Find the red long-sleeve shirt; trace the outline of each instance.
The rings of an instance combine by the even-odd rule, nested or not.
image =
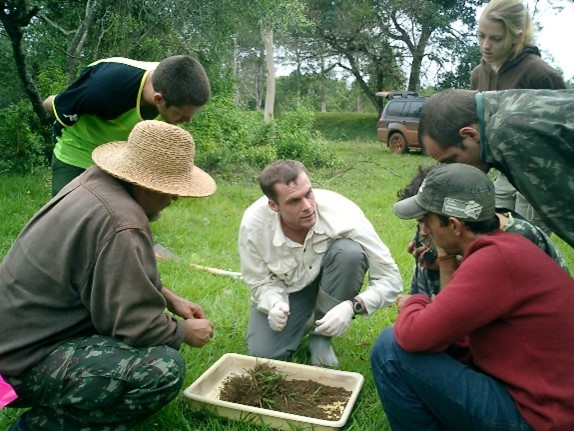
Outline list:
[[[410,352],[442,352],[463,336],[467,336],[474,366],[499,380],[506,387],[526,421],[536,430],[574,430],[574,280],[559,265],[526,239],[517,234],[498,232],[492,235],[482,236],[471,244],[451,280],[432,303],[423,295],[413,295],[405,304],[398,317],[394,330],[397,341],[401,347]]]

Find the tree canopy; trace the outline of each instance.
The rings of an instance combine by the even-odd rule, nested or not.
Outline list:
[[[232,94],[236,103],[246,109],[264,110],[269,118],[273,117],[276,69],[292,68],[291,84],[282,88],[294,93],[277,98],[301,103],[311,98],[324,110],[329,109],[327,93],[332,90],[329,81],[340,80],[350,95],[367,103],[355,103],[363,109],[382,110],[382,100],[374,94],[382,90],[400,90],[421,91],[425,85],[435,88],[468,86],[470,71],[479,58],[475,37],[477,7],[487,2],[480,0],[302,0],[207,0],[201,2],[177,0],[12,0],[0,2],[0,54],[3,59],[0,74],[5,83],[0,95],[8,104],[27,99],[40,120],[47,121],[41,108],[42,99],[59,91],[76,76],[81,68],[99,58],[122,56],[143,60],[156,61],[173,54],[192,54],[207,68],[215,93]],[[330,102],[331,107],[346,105]]]

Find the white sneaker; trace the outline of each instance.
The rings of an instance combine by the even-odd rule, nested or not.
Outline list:
[[[331,346],[331,338],[319,335],[310,334],[308,341],[308,345],[311,355],[311,364],[313,365],[334,368],[339,368],[338,360]]]

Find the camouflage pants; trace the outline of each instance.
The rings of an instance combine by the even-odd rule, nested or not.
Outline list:
[[[93,336],[71,340],[61,345],[41,362],[17,378],[7,379],[20,397],[9,407],[30,407],[10,429],[14,431],[34,430],[61,431],[124,430],[159,410],[177,395],[183,382],[185,367],[182,355],[176,350],[166,346],[143,348],[133,348],[113,338],[101,336]]]

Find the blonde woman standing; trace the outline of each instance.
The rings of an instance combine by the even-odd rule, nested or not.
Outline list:
[[[565,89],[566,85],[560,73],[554,69],[541,58],[539,49],[534,44],[534,33],[531,19],[527,9],[521,0],[491,0],[480,15],[477,34],[478,42],[482,56],[481,63],[473,69],[471,76],[471,86],[473,90],[484,91],[515,89]],[[514,210],[531,222],[546,229],[532,207],[521,194],[517,192],[505,175],[499,173],[495,180],[496,198],[496,206]]]

